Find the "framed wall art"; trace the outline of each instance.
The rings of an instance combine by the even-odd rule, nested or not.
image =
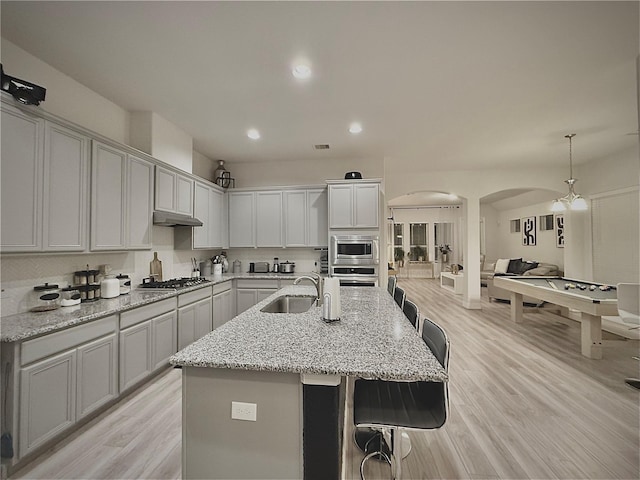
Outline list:
[[[556,247],[560,248],[564,248],[565,241],[564,232],[564,214],[556,214],[554,217],[554,222],[556,238]]]
[[[530,216],[522,219],[521,225],[522,233],[522,244],[525,246],[536,246],[536,216]]]

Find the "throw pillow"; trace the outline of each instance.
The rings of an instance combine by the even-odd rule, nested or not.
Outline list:
[[[538,267],[538,262],[527,261],[523,261],[521,264],[519,274],[522,275],[526,272],[530,270]]]
[[[506,274],[507,272],[508,266],[509,268],[510,259],[498,259],[496,262],[494,270],[495,273]]]
[[[510,259],[507,270],[507,273],[515,274],[519,274],[520,272],[522,262],[522,258],[517,258],[515,259]]]
[[[534,275],[543,276],[547,275],[551,272],[551,268],[549,267],[536,267],[525,272],[524,275],[528,276],[530,275]]]

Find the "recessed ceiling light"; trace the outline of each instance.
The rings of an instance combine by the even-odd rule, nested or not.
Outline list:
[[[298,64],[293,67],[292,72],[292,73],[295,78],[302,79],[308,79],[311,75],[311,69],[308,65],[304,64]]]
[[[247,132],[247,136],[252,139],[255,140],[259,139],[260,138],[260,134],[258,130],[256,129],[249,129]]]
[[[353,122],[349,127],[349,132],[353,134],[358,134],[358,133],[362,132],[362,126],[361,124],[357,122]]]

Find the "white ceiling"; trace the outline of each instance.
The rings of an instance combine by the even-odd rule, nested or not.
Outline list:
[[[428,164],[429,169],[447,170],[528,165],[554,165],[567,163],[566,133],[574,132],[574,162],[579,164],[637,147],[638,137],[627,134],[638,131],[636,65],[638,50],[638,2],[119,2],[2,2],[2,36],[129,111],[154,111],[194,137],[194,148],[210,158],[229,162],[337,158],[393,158],[395,162]],[[291,77],[290,68],[296,60],[306,60],[313,69],[313,78],[303,83]],[[351,121],[361,121],[365,131],[355,137],[346,131]],[[251,142],[244,133],[251,127],[259,129],[263,138]],[[330,143],[330,151],[314,151],[313,144]]]

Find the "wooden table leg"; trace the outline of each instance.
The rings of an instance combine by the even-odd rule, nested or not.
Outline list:
[[[515,292],[511,292],[510,297],[510,302],[511,318],[513,322],[520,323],[523,321],[523,295]]]
[[[583,356],[594,359],[602,359],[602,338],[601,317],[582,312],[581,315],[581,352]]]

